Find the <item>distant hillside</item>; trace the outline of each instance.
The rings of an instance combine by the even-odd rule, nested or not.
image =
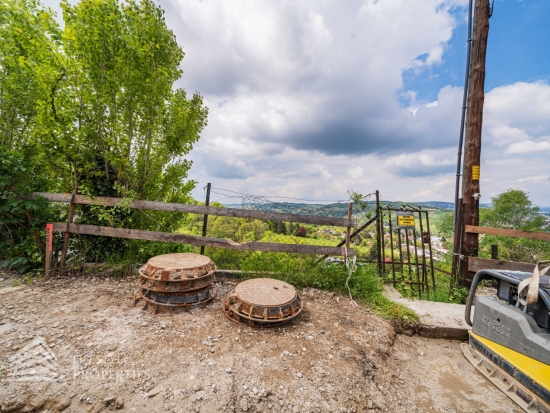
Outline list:
[[[321,204],[292,203],[286,202],[274,202],[272,203],[261,203],[253,206],[261,211],[277,212],[321,216],[329,216],[341,218],[347,217],[347,203]],[[224,206],[231,208],[242,208],[242,204],[225,204]]]
[[[439,209],[444,210],[454,210],[454,203],[452,202],[432,201],[429,201],[425,202],[413,202],[412,204],[424,207]]]
[[[258,204],[258,209],[266,211],[313,215],[322,216],[347,217],[347,203],[321,204],[294,203],[284,202],[276,203],[272,203]],[[421,202],[386,201],[380,201],[381,206],[385,206],[391,204],[395,206],[404,205],[410,205],[414,207],[420,207],[423,209],[435,209],[445,211],[452,211],[454,208],[454,203],[437,201]],[[235,208],[241,208],[243,204],[225,204],[224,207]],[[371,201],[368,208],[374,208],[375,203]]]
[[[347,205],[343,203],[337,204],[317,204],[291,203],[284,202],[280,203],[274,203],[270,209],[270,204],[261,205],[263,210],[270,211],[284,212],[286,210],[300,210],[305,212],[294,212],[297,213],[306,213],[314,215],[320,215],[319,212],[326,211],[336,212],[334,213],[338,214],[333,216],[341,216],[345,217],[347,214]],[[390,204],[397,206],[400,205],[408,205],[425,209],[430,208],[446,211],[450,211],[454,210],[454,202],[434,201],[415,202],[399,201],[379,201],[382,206]],[[224,204],[225,207],[232,208],[241,208],[243,204]],[[539,208],[542,211],[550,212],[550,207]],[[490,208],[491,204],[481,204],[480,206],[484,208]]]

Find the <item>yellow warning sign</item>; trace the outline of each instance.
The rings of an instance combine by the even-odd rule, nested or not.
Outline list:
[[[414,215],[412,214],[403,215],[398,213],[397,218],[397,223],[399,228],[415,228],[415,224]]]
[[[472,180],[480,180],[480,166],[478,165],[473,165],[472,168]]]

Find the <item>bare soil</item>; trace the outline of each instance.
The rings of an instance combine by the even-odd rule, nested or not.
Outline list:
[[[275,329],[257,329],[237,324],[227,319],[222,312],[222,301],[237,282],[225,279],[217,283],[218,297],[206,307],[175,315],[153,315],[132,303],[138,280],[82,276],[52,279],[14,287],[14,276],[0,272],[0,412],[99,412],[117,410],[131,412],[492,412],[520,412],[519,408],[475,370],[462,355],[458,342],[425,339],[417,336],[396,335],[391,324],[361,307],[355,307],[347,297],[312,289],[302,291],[306,309],[295,321]],[[46,360],[50,351],[57,359]]]

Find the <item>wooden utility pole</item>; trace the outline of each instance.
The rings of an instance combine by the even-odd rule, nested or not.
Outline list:
[[[481,142],[484,94],[485,66],[490,12],[489,0],[476,0],[475,5],[473,40],[470,67],[470,78],[468,92],[468,108],[466,122],[466,138],[464,152],[462,191],[464,213],[462,225],[479,225],[480,167]],[[462,239],[462,254],[466,258],[462,261],[460,285],[469,287],[474,274],[468,272],[468,266],[467,257],[477,256],[479,247],[478,234],[463,232]]]

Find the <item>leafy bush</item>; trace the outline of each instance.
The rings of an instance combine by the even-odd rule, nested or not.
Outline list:
[[[42,198],[34,199],[29,199],[32,192],[43,185],[41,174],[37,170],[37,165],[26,161],[23,156],[0,147],[0,266],[25,272],[42,265],[45,255],[45,223],[60,219],[61,210]],[[58,234],[54,239],[54,251],[59,249],[61,245],[61,238]]]
[[[533,205],[525,191],[511,189],[491,199],[493,208],[480,210],[480,221],[482,226],[541,232],[548,230],[543,216],[539,214],[539,207]],[[508,261],[525,262],[535,262],[550,259],[550,243],[540,240],[489,235],[480,236],[480,257],[491,257],[491,245],[498,245],[499,259]]]

